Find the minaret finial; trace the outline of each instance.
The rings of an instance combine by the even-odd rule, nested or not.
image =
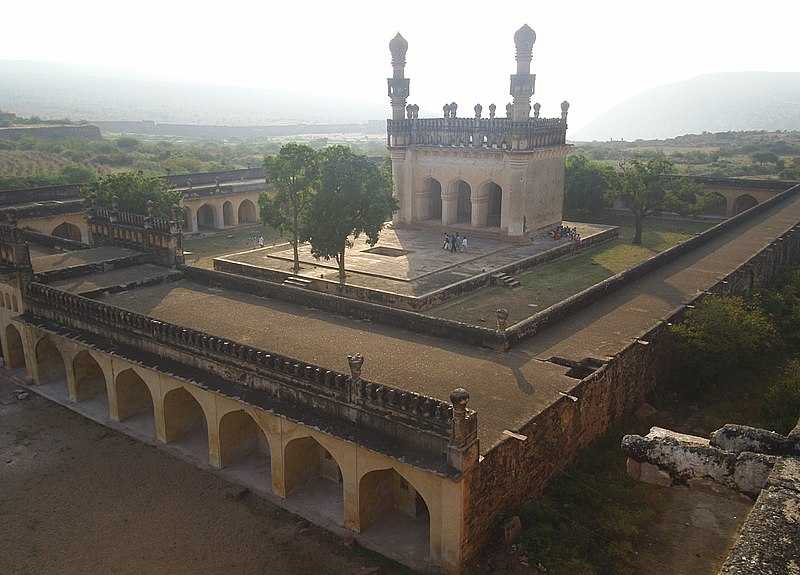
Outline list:
[[[513,97],[513,120],[518,121],[528,120],[530,113],[530,101],[534,91],[535,76],[530,73],[533,46],[536,39],[536,34],[526,23],[513,35],[516,48],[516,55],[517,67],[516,74],[511,75],[511,88],[510,92]]]
[[[404,73],[408,43],[398,31],[394,38],[390,41],[389,46],[393,71],[393,77],[388,79],[388,95],[390,98],[392,109],[392,116],[393,120],[402,120],[405,116],[406,102],[410,92],[409,79],[405,78]]]

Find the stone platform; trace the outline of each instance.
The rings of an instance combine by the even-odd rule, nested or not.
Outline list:
[[[344,287],[339,286],[336,262],[315,259],[306,243],[300,247],[300,283],[307,288],[408,309],[421,310],[489,284],[496,273],[515,273],[596,243],[617,237],[619,228],[602,225],[564,222],[571,227],[576,227],[582,238],[580,243],[567,239],[555,240],[546,236],[539,237],[521,246],[491,238],[470,236],[467,229],[468,247],[466,253],[442,250],[443,239],[441,230],[418,228],[414,229],[386,227],[377,246],[370,247],[362,235],[346,253],[347,282]],[[282,283],[292,276],[292,247],[286,244],[232,254],[214,259],[214,269]]]

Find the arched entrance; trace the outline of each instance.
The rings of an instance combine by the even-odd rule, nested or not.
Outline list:
[[[442,188],[440,182],[433,178],[428,178],[426,181],[426,189],[429,200],[429,219],[432,220],[441,221],[442,217]]]
[[[718,192],[710,192],[704,199],[703,214],[711,216],[715,216],[724,217],[727,213],[727,200],[725,196]]]
[[[7,367],[13,369],[25,368],[26,364],[23,343],[20,333],[14,325],[9,324],[6,328],[6,344],[4,349],[6,364]]]
[[[227,414],[222,417],[219,428],[220,454],[223,467],[228,468],[246,481],[263,488],[270,488],[271,484],[270,449],[265,433],[250,414],[243,410],[238,410]]]
[[[164,413],[166,442],[177,444],[181,449],[204,462],[208,462],[208,427],[204,411],[195,397],[182,386],[167,392],[164,398]]]
[[[329,451],[313,438],[305,437],[292,440],[286,446],[284,452],[284,477],[287,496],[325,516],[339,524],[343,524],[343,504],[342,475],[338,463]]]
[[[64,222],[60,224],[53,230],[51,235],[57,237],[80,242],[82,240],[81,231],[77,225],[68,222]]]
[[[471,200],[471,189],[468,183],[460,180],[455,183],[455,188],[457,197],[456,223],[471,223],[471,215],[472,211]]]
[[[203,204],[197,211],[197,222],[198,228],[214,229],[215,225],[215,208],[208,204]]]
[[[254,223],[258,222],[257,212],[254,204],[250,199],[245,199],[238,205],[238,220],[239,224]]]
[[[758,202],[754,197],[747,194],[745,194],[737,197],[734,203],[734,213],[737,214],[741,213],[751,208],[756,206]]]
[[[488,227],[495,227],[499,228],[501,223],[502,199],[502,188],[494,182],[488,182],[483,187],[482,192],[487,202],[486,221],[482,223]]]
[[[50,386],[55,394],[64,399],[68,399],[67,381],[67,377],[65,365],[61,353],[49,336],[44,336],[37,344],[35,350],[35,359],[37,367],[38,383],[44,386]]]
[[[127,369],[118,374],[115,381],[118,415],[119,420],[125,422],[128,427],[134,428],[149,437],[153,437],[155,433],[154,416],[154,406],[150,389],[138,373],[132,369]]]
[[[223,205],[223,222],[224,226],[231,226],[235,225],[233,207],[230,201],[226,201]]]
[[[108,396],[105,375],[101,367],[88,351],[84,350],[78,353],[73,360],[73,369],[75,384],[75,394],[77,402],[84,402],[93,406],[88,405],[84,407],[96,407],[97,415],[108,415]]]
[[[422,497],[408,481],[394,469],[385,469],[370,472],[364,475],[359,482],[359,521],[361,534],[375,541],[391,544],[393,550],[408,556],[417,558],[428,556],[430,551],[430,515],[427,504]]]

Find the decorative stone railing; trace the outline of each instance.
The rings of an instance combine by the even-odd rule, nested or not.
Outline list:
[[[40,283],[31,282],[24,297],[30,314],[48,319],[66,327],[90,332],[119,344],[156,348],[160,355],[175,360],[177,356],[210,362],[219,362],[231,367],[217,370],[217,375],[228,378],[233,385],[242,385],[266,393],[277,402],[293,401],[306,408],[324,410],[329,417],[333,416],[393,435],[387,428],[398,426],[403,429],[395,433],[399,443],[414,444],[442,457],[448,452],[464,450],[477,444],[477,415],[462,402],[458,413],[460,425],[454,425],[454,408],[450,403],[408,391],[368,381],[360,377],[361,356],[350,359],[351,376],[206,333],[166,322],[91,299],[68,293]],[[234,376],[229,369],[242,371]]]
[[[558,146],[566,144],[566,122],[558,118],[531,118],[526,121],[515,122],[505,118],[433,118],[415,119],[387,120],[388,146],[393,147],[402,147],[411,145],[441,147],[467,147],[523,151],[546,147]]]
[[[96,207],[91,211],[89,221],[89,236],[91,245],[116,245],[155,254],[160,262],[170,266],[183,262],[182,237],[179,222],[165,219],[100,207]]]

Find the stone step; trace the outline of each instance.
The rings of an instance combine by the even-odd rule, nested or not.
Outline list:
[[[298,276],[289,276],[282,282],[284,286],[285,285],[290,285],[296,287],[307,287],[311,284],[311,280]]]

